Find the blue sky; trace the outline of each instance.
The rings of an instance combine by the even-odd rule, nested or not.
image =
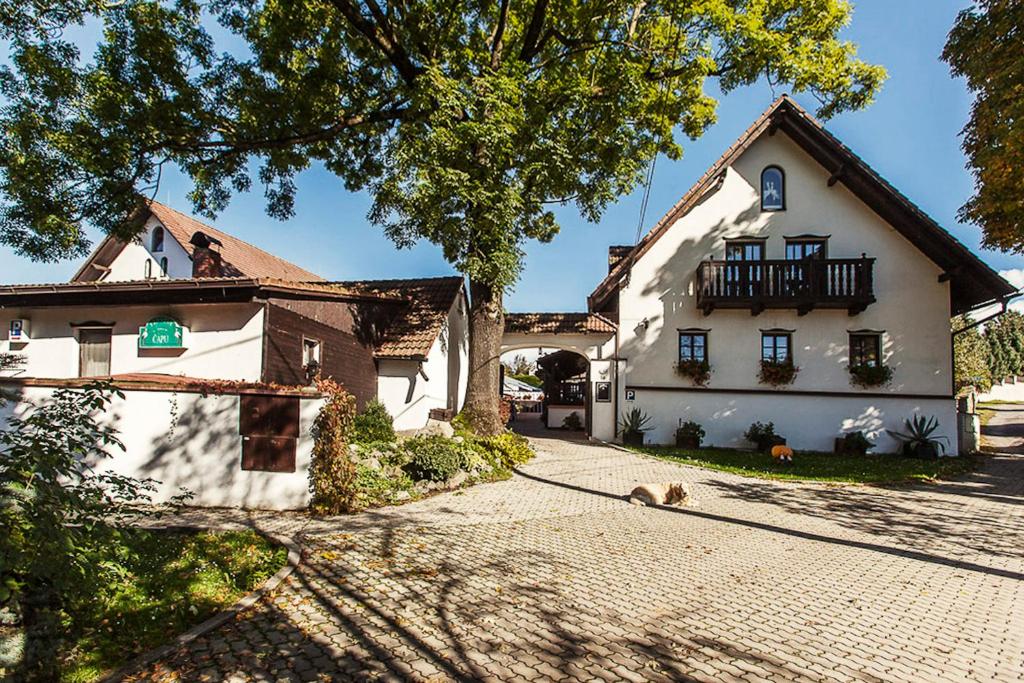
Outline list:
[[[917,204],[999,271],[1018,281],[1024,274],[1024,257],[979,250],[980,232],[975,226],[958,224],[955,212],[971,193],[973,183],[960,148],[959,132],[968,117],[971,100],[962,80],[952,80],[947,65],[938,59],[957,12],[971,3],[946,0],[859,0],[845,36],[859,44],[862,58],[886,66],[890,77],[873,105],[864,111],[843,114],[826,123],[828,128]],[[436,247],[426,243],[399,252],[365,217],[371,201],[365,194],[349,194],[332,175],[315,168],[300,176],[295,218],[282,223],[265,215],[262,189],[237,197],[214,223],[221,228],[331,279],[348,279],[442,275],[452,272]],[[510,311],[584,311],[586,296],[606,273],[606,250],[609,245],[634,243],[641,193],[637,191],[612,205],[598,224],[589,224],[568,208],[559,211],[562,231],[550,244],[528,244],[523,278],[505,301]],[[782,91],[760,84],[731,93],[720,101],[718,122],[697,142],[684,141],[685,153],[680,161],[659,160],[644,228],[649,228]],[[0,282],[50,282],[67,280],[76,269],[77,262],[39,265],[0,248]],[[173,173],[166,176],[157,198],[184,211],[192,211],[186,195],[190,188],[187,179]],[[810,97],[796,96],[811,111],[816,104]]]

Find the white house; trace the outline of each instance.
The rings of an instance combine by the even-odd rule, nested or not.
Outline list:
[[[398,429],[421,429],[431,416],[450,416],[461,408],[467,381],[468,336],[466,291],[462,277],[331,282],[157,202],[149,202],[143,234],[134,243],[105,238],[69,283],[0,286],[0,350],[18,355],[22,364],[0,377],[0,388],[20,395],[3,410],[21,414],[58,387],[77,386],[97,377],[109,378],[127,393],[114,412],[129,452],[117,461],[125,472],[164,480],[161,497],[172,495],[181,485],[199,493],[200,504],[263,507],[301,507],[306,499],[305,467],[311,446],[308,428],[321,398],[309,386],[316,376],[340,381],[361,406],[377,397],[389,408]]]
[[[561,334],[562,347],[585,354],[591,361],[589,406],[610,390],[613,410],[596,411],[590,432],[598,438],[615,438],[616,426],[608,417],[637,406],[653,418],[647,441],[669,444],[680,421],[695,420],[707,431],[707,445],[747,446],[742,433],[754,421],[769,422],[798,449],[830,450],[836,436],[860,429],[877,442],[877,451],[894,451],[898,446],[884,430],[901,428],[905,419],[916,414],[935,416],[956,450],[956,410],[953,398],[951,316],[1008,299],[1016,290],[882,178],[792,100],[783,95],[727,151],[635,247],[611,247],[608,274],[588,298],[589,315],[614,323],[614,332],[594,333],[581,343]],[[558,345],[560,335],[528,323],[529,315],[511,315],[505,345]],[[759,381],[763,361],[769,372],[790,364],[799,369],[790,383],[768,384]],[[681,360],[684,367],[708,363],[710,376],[697,381],[676,372]],[[876,382],[870,387],[856,381],[853,373]]]

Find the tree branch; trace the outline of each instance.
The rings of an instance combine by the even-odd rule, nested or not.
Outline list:
[[[549,4],[549,0],[536,0],[528,27],[524,36],[524,40],[520,55],[520,60],[527,63],[531,62],[539,52],[542,43],[541,36],[546,13]]]
[[[369,20],[351,0],[326,0],[345,17],[353,28],[369,40],[371,44],[378,48],[395,68],[406,84],[412,85],[420,70],[414,65],[406,51],[397,40],[386,17],[374,0],[366,0],[368,6],[378,23]]]
[[[490,65],[492,70],[496,70],[500,65],[503,48],[503,37],[507,23],[510,1],[508,0],[501,0],[498,21],[492,35],[491,48],[491,56]]]

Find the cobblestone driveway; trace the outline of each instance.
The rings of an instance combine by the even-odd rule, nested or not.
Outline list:
[[[511,481],[479,487],[380,512],[311,523],[299,515],[235,514],[236,521],[296,535],[303,545],[304,562],[273,598],[139,675],[141,680],[747,680],[1019,680],[1024,674],[1024,459],[989,457],[980,471],[961,482],[891,490],[768,482],[675,465],[597,445],[538,438],[539,457]],[[697,503],[675,511],[632,507],[619,497],[639,481],[691,481]]]

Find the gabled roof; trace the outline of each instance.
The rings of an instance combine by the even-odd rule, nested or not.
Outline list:
[[[189,241],[195,232],[200,231],[219,241],[224,276],[233,277],[252,277],[299,281],[322,281],[321,277],[296,265],[185,214],[153,200],[147,200],[147,209],[150,215],[155,216],[176,241],[180,244],[191,257],[195,248]],[[107,236],[100,244],[75,275],[71,281],[93,280],[90,266],[109,266],[126,245],[122,240]]]
[[[607,334],[614,333],[616,329],[615,323],[596,313],[510,313],[505,316],[505,325],[504,329],[506,333],[543,334]]]
[[[677,220],[692,210],[708,192],[714,191],[724,177],[724,172],[762,135],[782,131],[831,174],[829,184],[840,182],[942,269],[951,286],[951,304],[954,313],[965,312],[982,304],[1009,297],[1017,292],[1015,288],[877,173],[863,160],[830,133],[806,111],[787,95],[783,95],[768,108],[655,225],[636,246],[630,255],[621,259],[588,297],[588,305],[591,310],[601,310],[615,291],[625,282],[631,267]]]
[[[407,303],[385,327],[383,335],[377,344],[375,354],[376,358],[422,360],[426,358],[439,334],[453,304],[464,291],[464,279],[458,276],[432,278],[353,281],[330,283],[350,291],[405,299]]]
[[[252,301],[254,297],[271,297],[325,301],[338,301],[401,304],[407,302],[405,297],[384,292],[373,292],[320,282],[297,282],[272,278],[219,277],[215,278],[159,279],[128,281],[91,281],[45,284],[0,285],[0,307],[24,307],[118,305],[131,305],[161,303],[212,303]]]

